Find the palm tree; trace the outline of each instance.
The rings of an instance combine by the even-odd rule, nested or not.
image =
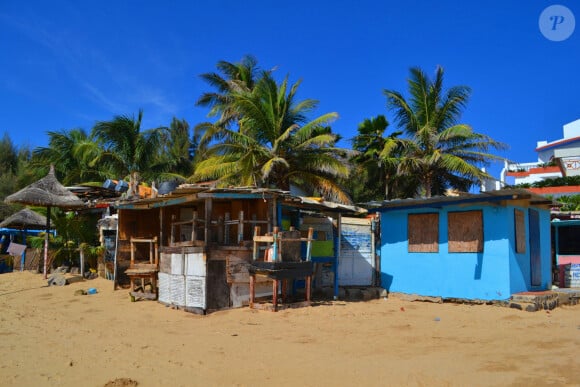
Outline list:
[[[379,115],[370,119],[365,119],[357,128],[358,134],[352,140],[352,147],[356,154],[350,161],[357,170],[356,174],[359,178],[355,181],[350,180],[348,185],[352,191],[356,202],[366,202],[374,200],[379,200],[413,196],[416,188],[416,180],[398,174],[395,160],[403,154],[400,139],[401,131],[393,132],[387,136],[384,135],[389,123],[384,115]],[[393,159],[392,163],[386,161]]]
[[[329,199],[350,203],[350,198],[336,182],[337,178],[348,176],[348,166],[344,164],[349,151],[335,147],[338,138],[327,125],[337,117],[337,113],[328,113],[309,121],[306,115],[317,107],[317,101],[309,99],[296,102],[296,95],[300,82],[290,85],[287,77],[278,85],[269,72],[264,72],[252,91],[244,90],[233,92],[229,95],[229,111],[235,112],[238,121],[236,128],[226,125],[221,120],[213,124],[207,123],[196,128],[204,133],[200,142],[212,144],[207,150],[206,158],[197,165],[192,180],[218,179],[221,184],[279,188],[289,190],[292,184],[311,194],[319,194]]]
[[[242,58],[240,62],[234,63],[223,61],[219,61],[216,66],[219,72],[205,73],[201,75],[201,78],[217,90],[213,92],[204,93],[197,101],[195,105],[209,107],[208,117],[213,117],[218,116],[220,125],[227,125],[239,118],[232,103],[232,95],[236,93],[243,93],[252,91],[258,81],[258,74],[263,72],[257,67],[257,60],[251,56],[247,55]]]
[[[39,147],[33,150],[33,155],[32,166],[46,173],[45,169],[51,164],[55,166],[55,172],[60,181],[65,185],[76,184],[81,182],[85,182],[99,180],[106,176],[106,172],[101,168],[95,168],[94,161],[100,154],[100,146],[96,140],[82,129],[73,129],[54,132],[48,131],[49,142],[47,147]]]
[[[184,180],[193,173],[193,160],[196,150],[198,140],[196,136],[190,137],[190,128],[187,121],[173,118],[169,127],[162,135],[160,147],[160,156],[169,166],[168,173],[164,173],[164,177],[180,180]]]
[[[126,196],[139,195],[139,185],[142,179],[153,180],[170,167],[167,161],[160,159],[159,153],[162,135],[168,129],[163,127],[141,131],[141,126],[143,111],[139,109],[138,118],[123,116],[115,116],[113,120],[97,122],[93,129],[93,134],[103,145],[103,150],[98,160],[99,164],[114,172],[119,177],[129,179],[129,189]]]
[[[492,149],[504,149],[505,145],[484,134],[476,133],[469,125],[459,122],[460,116],[468,101],[471,90],[466,86],[455,86],[443,91],[443,69],[439,66],[432,81],[418,68],[411,68],[411,76],[408,81],[410,98],[406,99],[398,92],[391,90],[384,90],[388,108],[394,111],[396,121],[407,137],[398,143],[404,149],[403,156],[393,157],[392,152],[384,152],[382,156],[386,163],[397,166],[399,174],[411,176],[419,181],[421,191],[427,198],[434,194],[441,195],[449,187],[465,190],[482,179],[491,177],[479,168],[501,158],[488,152]]]

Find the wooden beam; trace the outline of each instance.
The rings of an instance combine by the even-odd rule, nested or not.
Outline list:
[[[213,202],[212,197],[207,197],[205,200],[205,220],[206,220],[204,228],[205,232],[204,239],[205,244],[208,245],[211,240],[210,235],[210,225],[212,217],[212,206]]]

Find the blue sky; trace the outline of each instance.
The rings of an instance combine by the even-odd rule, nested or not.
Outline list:
[[[580,3],[572,1],[390,1],[303,1],[281,2],[259,1],[39,1],[1,0],[0,8],[0,132],[7,132],[16,145],[45,146],[49,138],[45,132],[77,128],[91,129],[96,121],[110,119],[117,115],[136,115],[141,107],[144,111],[143,129],[168,125],[173,117],[186,119],[192,127],[206,119],[207,109],[194,106],[197,98],[210,88],[198,77],[201,73],[213,71],[218,60],[237,61],[245,54],[253,54],[263,68],[276,67],[279,78],[289,74],[291,81],[302,80],[299,97],[320,100],[317,116],[334,110],[340,117],[332,126],[346,141],[356,135],[357,124],[366,119],[384,113],[392,122],[392,115],[386,108],[383,88],[405,92],[410,67],[418,66],[431,75],[438,64],[445,68],[445,86],[469,85],[474,93],[461,121],[511,147],[501,155],[516,161],[535,161],[536,140],[552,141],[562,137],[562,125],[580,118]],[[553,4],[565,5],[576,17],[576,30],[567,40],[556,42],[546,39],[539,30],[538,21],[542,10]],[[500,166],[491,169],[497,177]]]

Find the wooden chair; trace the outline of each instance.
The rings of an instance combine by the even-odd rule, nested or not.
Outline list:
[[[131,248],[131,259],[129,268],[125,272],[130,279],[130,291],[131,301],[133,302],[138,298],[156,300],[158,296],[157,283],[157,274],[159,270],[158,253],[157,237],[152,238],[130,238]],[[135,261],[136,249],[136,243],[149,243],[149,258],[148,262],[143,263]],[[151,288],[148,293],[145,288],[146,285],[144,281],[148,279]],[[135,283],[135,279],[140,279],[141,286],[136,288]]]

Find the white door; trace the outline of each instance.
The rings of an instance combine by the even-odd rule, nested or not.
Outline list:
[[[373,283],[373,277],[375,269],[375,255],[374,240],[372,228],[371,219],[348,218],[343,217],[341,222],[340,251],[338,266],[338,281],[340,286],[371,286]]]

